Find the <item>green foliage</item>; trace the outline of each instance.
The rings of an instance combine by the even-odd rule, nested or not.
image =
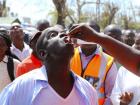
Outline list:
[[[56,10],[57,9],[54,9],[48,13],[48,16],[51,16],[51,20],[50,20],[53,26],[55,23],[56,25],[58,14]]]
[[[100,22],[100,26],[103,30],[108,24],[109,20],[109,13],[108,12],[104,12],[105,13],[102,13]]]
[[[140,23],[132,22],[131,21],[128,25],[129,29],[133,29],[138,30],[140,29]]]

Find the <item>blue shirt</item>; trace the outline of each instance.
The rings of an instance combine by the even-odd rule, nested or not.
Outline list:
[[[42,66],[42,67],[32,71],[28,73],[21,76],[14,81],[4,89],[0,95],[0,105],[32,105],[36,104],[33,102],[37,101],[37,96],[40,92],[42,89],[47,88],[48,84],[48,80],[46,71],[45,66]],[[98,103],[97,94],[94,88],[85,80],[78,76],[73,73],[72,72],[75,81],[74,85],[76,89],[79,94],[81,100],[80,105],[97,105]]]

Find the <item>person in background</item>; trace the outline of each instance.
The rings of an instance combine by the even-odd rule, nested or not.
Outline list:
[[[139,87],[140,89],[140,82],[139,84],[140,79],[139,77],[132,73],[122,66],[119,70],[117,76],[114,87],[112,91],[111,98],[113,105],[137,105],[140,101],[140,92]]]
[[[40,67],[42,66],[42,64],[37,55],[36,48],[35,50],[36,43],[38,39],[41,34],[41,31],[43,31],[43,30],[48,28],[50,26],[48,21],[46,20],[39,20],[36,25],[37,30],[41,30],[39,31],[36,32],[32,35],[31,36],[30,40],[29,45],[32,50],[32,52],[30,56],[29,56],[25,59],[24,59],[20,65],[19,64],[17,68],[16,77],[17,77],[30,71]]]
[[[41,34],[41,32],[39,31],[37,32],[35,32],[35,33],[30,40],[30,44],[29,42],[30,47],[32,50],[32,51],[31,55],[26,58],[19,64],[17,68],[16,77],[17,77],[30,71],[40,67],[42,66],[42,64],[37,55],[37,52],[35,48],[36,44],[36,43],[38,39]]]
[[[104,30],[104,34],[105,34],[112,37],[113,38],[121,42],[122,42],[122,32],[119,26],[114,24],[111,24],[107,26]],[[118,70],[121,66],[121,65],[116,59],[115,62]],[[122,50],[118,49],[120,52],[118,53],[121,53],[121,51]],[[108,52],[104,50],[105,52],[109,54]]]
[[[124,43],[130,46],[132,46],[134,44],[135,34],[132,30],[124,30],[122,37]]]
[[[129,105],[127,104],[132,105],[140,105],[140,94],[139,96],[140,90],[139,91],[140,86],[139,81],[140,81],[140,77],[137,76],[126,69],[127,68],[121,67],[118,72],[116,80],[116,82],[112,91],[112,93],[111,98],[113,103],[115,103],[112,105]],[[134,45],[132,47],[138,50],[140,50],[140,38],[139,34],[136,34],[135,39]],[[131,83],[129,82],[132,81]]]
[[[26,26],[23,24],[22,23],[20,20],[21,19],[16,18],[16,19],[12,21],[11,25],[15,24],[15,23],[19,24],[20,28],[22,25],[23,31],[23,33],[24,37],[23,35],[24,38],[24,42],[27,44],[29,44],[30,34],[28,30],[27,31],[27,26]],[[24,28],[23,29],[23,27],[24,27]]]
[[[136,34],[136,35],[134,39],[134,43],[132,47],[138,50],[140,50],[140,33]]]
[[[11,52],[16,55],[17,55],[17,56],[21,61],[28,57],[31,53],[32,50],[31,49],[24,41],[24,35],[23,30],[20,24],[18,23],[12,23],[12,25],[9,33],[10,35],[11,40],[12,40]]]
[[[45,19],[43,19],[39,20],[36,24],[36,27],[38,31],[42,31],[47,28],[51,26],[50,25],[49,21]]]
[[[60,32],[64,31],[55,27],[50,27],[43,31],[37,42],[36,47],[37,53],[40,59],[43,63],[42,67],[25,74],[16,79],[13,83],[6,87],[0,95],[0,105],[98,105],[97,98],[97,94],[95,90],[87,81],[82,78],[78,76],[70,70],[70,60],[74,53],[74,48],[68,35]]]
[[[79,38],[79,39],[91,42],[94,42],[99,44],[109,52],[109,54],[110,54],[119,62],[128,70],[134,73],[139,76],[140,76],[140,51],[137,50],[111,37],[102,33],[97,32],[89,26],[87,25],[79,25],[79,26],[74,28],[73,30],[68,33],[68,35],[72,38]],[[117,50],[119,49],[120,49],[120,50]],[[121,54],[120,51],[121,50]]]
[[[112,37],[113,38],[117,40],[122,42],[122,34],[121,30],[119,26],[114,24],[112,24],[108,25],[106,28],[105,26],[104,33],[105,34]]]
[[[4,88],[4,87],[10,83],[15,79],[15,74],[17,65],[21,62],[15,57],[16,56],[12,54],[10,50],[11,42],[11,41],[8,34],[7,33],[9,32],[5,32],[1,31],[3,32],[0,31],[0,93]]]
[[[137,76],[129,71],[125,68],[124,67],[120,67],[119,71],[118,72],[115,84],[113,90],[112,89],[111,99],[113,103],[113,105],[129,105],[127,104],[132,105],[140,105],[140,92],[139,87],[140,89],[140,82],[139,84],[140,78],[140,77]],[[140,42],[140,36],[138,35],[136,35],[135,40],[135,44],[134,42],[133,48],[134,48],[138,50],[140,50],[139,44]]]
[[[8,33],[7,29],[2,27],[1,29],[0,27],[0,32],[4,33],[8,35]]]
[[[91,44],[81,44],[79,47],[75,48],[75,53],[71,61],[71,69],[77,74],[84,78],[92,84],[92,86],[96,88],[98,95],[99,101],[99,105],[112,105],[110,98],[110,95],[114,85],[117,73],[117,68],[114,62],[114,59],[110,56],[103,52],[101,46],[100,46],[95,43]],[[94,21],[93,20],[89,22],[88,21],[88,25],[92,28],[96,30],[98,32],[100,32],[100,28],[98,24]],[[89,33],[84,33],[85,35]]]

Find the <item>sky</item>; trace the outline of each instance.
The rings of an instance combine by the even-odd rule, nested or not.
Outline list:
[[[50,10],[51,10],[51,7],[49,7],[54,5],[52,4],[51,0],[7,0],[7,6],[11,7],[10,8],[10,11],[18,14],[19,18],[22,17],[28,17],[32,18],[33,21],[37,20],[41,18],[45,18]]]
[[[54,4],[53,6],[52,0],[7,0],[7,6],[9,6],[11,11],[12,12],[17,13],[19,17],[29,17],[34,21],[35,21],[42,18],[46,18],[48,13],[53,9],[54,9]],[[120,6],[120,10],[125,12],[128,8],[128,7],[130,4],[130,2],[128,1],[131,1],[133,5],[133,6],[137,6],[140,7],[140,0],[99,0],[102,2],[108,1],[113,2],[114,2],[118,5]],[[75,7],[74,2],[76,0],[68,0],[69,2],[69,6],[70,4],[71,8],[74,8]],[[87,0],[90,1],[97,1],[95,0]],[[89,8],[87,7],[85,6],[85,8]],[[50,19],[50,17],[47,18]],[[1,1],[3,0],[0,0]]]

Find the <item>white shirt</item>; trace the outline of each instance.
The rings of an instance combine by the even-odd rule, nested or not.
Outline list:
[[[115,84],[113,90],[112,89],[111,99],[113,103],[113,105],[120,105],[120,99],[119,99],[121,94],[125,92],[131,92],[135,95],[134,96],[130,104],[128,105],[137,105],[138,102],[140,102],[140,78],[123,67],[120,67],[119,71],[118,72]]]
[[[42,89],[42,90],[38,96],[37,95],[38,100],[35,101],[35,105],[80,105],[80,97],[77,90],[76,90],[74,86],[70,94],[65,98],[61,97],[48,83],[48,88]]]
[[[25,43],[24,42],[24,47],[22,51],[18,49],[12,44],[11,48],[11,52],[14,54],[22,61],[31,54],[32,49],[28,46],[30,45],[28,45]]]
[[[8,72],[7,67],[8,58],[6,55],[3,60],[3,61],[0,62],[0,93],[4,87],[11,82]],[[16,68],[17,66],[20,62],[18,60],[14,59],[13,58],[14,68],[14,74],[16,72]]]
[[[14,81],[4,89],[0,95],[0,105],[51,105],[50,102],[54,102],[53,103],[52,105],[58,105],[62,102],[66,103],[60,105],[98,105],[98,103],[97,94],[95,90],[87,81],[73,73],[72,73],[74,80],[73,90],[71,92],[67,98],[66,101],[71,103],[68,103],[64,102],[64,100],[57,95],[56,94],[50,87],[48,81],[46,70],[45,66],[42,66],[42,67],[27,73],[15,79],[15,81]],[[75,101],[76,98],[77,102],[75,103],[81,103],[79,104],[71,104],[74,103],[69,101]],[[75,99],[73,98],[72,97],[72,96],[76,97]],[[44,92],[48,92],[50,93],[46,93]],[[49,92],[50,91],[47,90],[52,90]],[[54,103],[57,102],[59,103]],[[65,89],[65,86],[64,87]],[[79,100],[81,101],[78,101]]]

